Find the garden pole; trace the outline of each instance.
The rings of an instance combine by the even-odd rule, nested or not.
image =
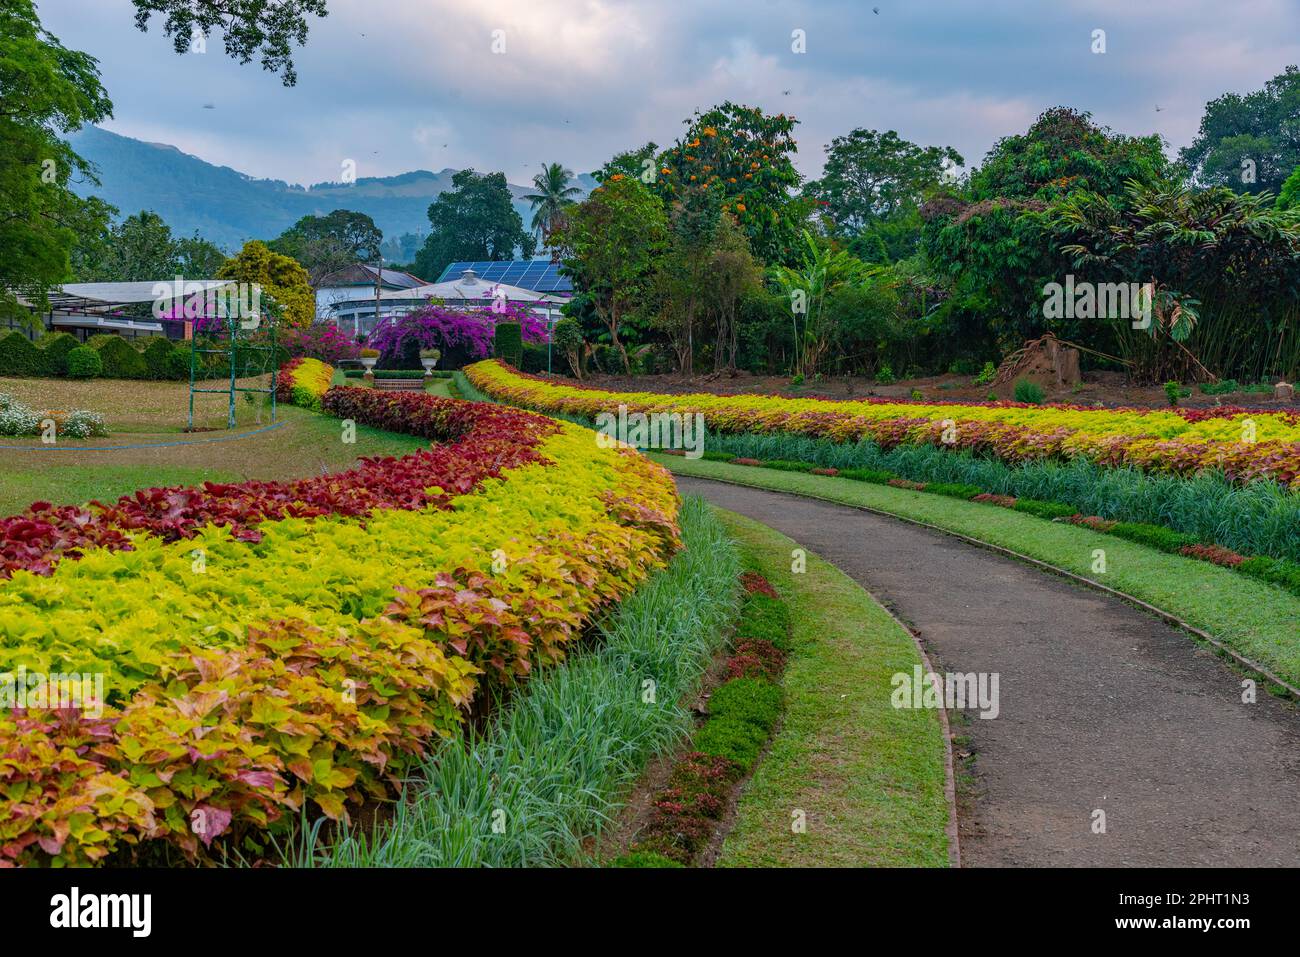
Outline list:
[[[237,337],[237,321],[233,319],[230,322],[229,344],[230,384],[228,422],[228,429],[233,429],[236,424],[236,379],[235,352]]]

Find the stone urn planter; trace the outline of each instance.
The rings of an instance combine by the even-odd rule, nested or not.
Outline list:
[[[420,350],[419,357],[427,376],[435,367],[440,358],[440,351],[436,350]]]
[[[359,360],[363,368],[367,372],[371,372],[377,363],[379,357],[363,357]]]

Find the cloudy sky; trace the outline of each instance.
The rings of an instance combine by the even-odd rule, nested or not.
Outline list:
[[[974,165],[999,136],[1023,130],[1044,109],[1059,103],[1090,111],[1102,123],[1129,134],[1161,133],[1174,150],[1194,137],[1205,102],[1228,90],[1248,92],[1300,59],[1300,0],[815,0],[804,2],[685,0],[329,0],[329,17],[312,21],[307,45],[295,53],[299,83],[288,89],[256,62],[240,67],[213,37],[206,52],[176,56],[156,17],[147,35],[135,29],[131,0],[36,0],[43,22],[64,44],[97,57],[116,112],[107,128],[140,139],[170,143],[207,160],[255,175],[302,183],[338,180],[345,160],[355,160],[360,177],[448,167],[505,171],[510,181],[525,184],[543,161],[559,161],[580,172],[596,168],[615,152],[653,140],[663,146],[675,139],[691,112],[729,99],[799,118],[800,171],[815,176],[831,138],[858,126],[894,130],[918,143],[954,146]],[[1092,53],[1093,30],[1105,30],[1105,54]],[[793,52],[795,30],[804,31],[806,53]],[[494,31],[504,31],[504,53],[492,53]]]

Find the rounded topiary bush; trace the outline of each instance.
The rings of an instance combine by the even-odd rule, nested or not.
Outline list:
[[[142,379],[147,377],[148,369],[144,356],[134,348],[122,337],[110,334],[92,336],[86,344],[98,351],[103,365],[102,373],[105,378]]]
[[[145,343],[141,353],[146,365],[148,378],[158,380],[176,378],[171,360],[171,356],[177,351],[175,345],[165,337],[155,336],[148,339]],[[185,375],[188,376],[188,358],[186,358]]]
[[[85,379],[101,376],[103,369],[103,365],[100,352],[88,346],[78,346],[68,352],[66,359],[66,374],[71,378]]]
[[[0,376],[39,376],[46,373],[45,355],[22,333],[14,331],[0,338]]]
[[[75,336],[65,332],[49,332],[38,339],[36,343],[37,348],[44,354],[46,374],[67,375],[67,356],[74,349],[78,347],[79,343]]]
[[[496,325],[494,335],[494,351],[497,358],[518,369],[522,367],[522,356],[523,346],[521,325],[516,322],[501,322]]]

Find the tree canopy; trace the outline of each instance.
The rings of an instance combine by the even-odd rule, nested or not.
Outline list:
[[[250,241],[220,269],[217,278],[228,279],[259,285],[263,294],[271,297],[283,310],[283,322],[290,326],[303,327],[310,325],[315,317],[315,299],[306,270],[293,258],[274,252],[262,241]]]
[[[843,136],[835,137],[830,144],[822,177],[807,184],[805,191],[823,205],[823,211],[841,234],[851,236],[876,223],[902,215],[920,207],[927,194],[942,182],[946,169],[964,166],[962,156],[950,147],[922,147],[903,139],[893,130],[883,132],[858,128]]]
[[[1201,185],[1225,185],[1239,192],[1280,192],[1284,182],[1300,162],[1300,69],[1292,65],[1266,83],[1262,89],[1247,94],[1227,93],[1207,103],[1196,139],[1180,152],[1181,158]]]
[[[43,304],[49,289],[69,278],[71,252],[80,234],[99,234],[105,228],[112,209],[99,200],[78,198],[68,186],[76,179],[95,181],[91,167],[60,137],[87,123],[98,122],[112,115],[112,105],[99,79],[96,59],[66,48],[42,27],[31,0],[0,0],[0,250],[0,317],[31,320],[31,314],[19,301],[19,293],[28,303]]]
[[[327,12],[326,0],[165,0],[132,0],[136,9],[135,23],[142,32],[147,32],[151,17],[156,13],[163,16],[163,28],[178,54],[190,53],[197,38],[205,39],[215,30],[222,30],[226,54],[245,65],[258,55],[264,69],[281,74],[284,86],[294,86],[297,77],[292,58],[293,45],[304,46],[308,33],[308,16],[325,17]]]
[[[503,172],[480,174],[470,168],[454,173],[451,189],[440,194],[428,208],[431,231],[415,260],[416,273],[433,281],[449,263],[457,261],[513,260],[517,250],[526,258],[531,258],[536,248],[536,238],[525,229],[521,218],[512,203],[512,197]]]
[[[309,215],[301,218],[278,237],[267,244],[271,250],[296,259],[307,270],[313,283],[328,273],[357,262],[374,262],[378,256],[384,235],[369,215],[348,210],[335,210],[323,216]]]

